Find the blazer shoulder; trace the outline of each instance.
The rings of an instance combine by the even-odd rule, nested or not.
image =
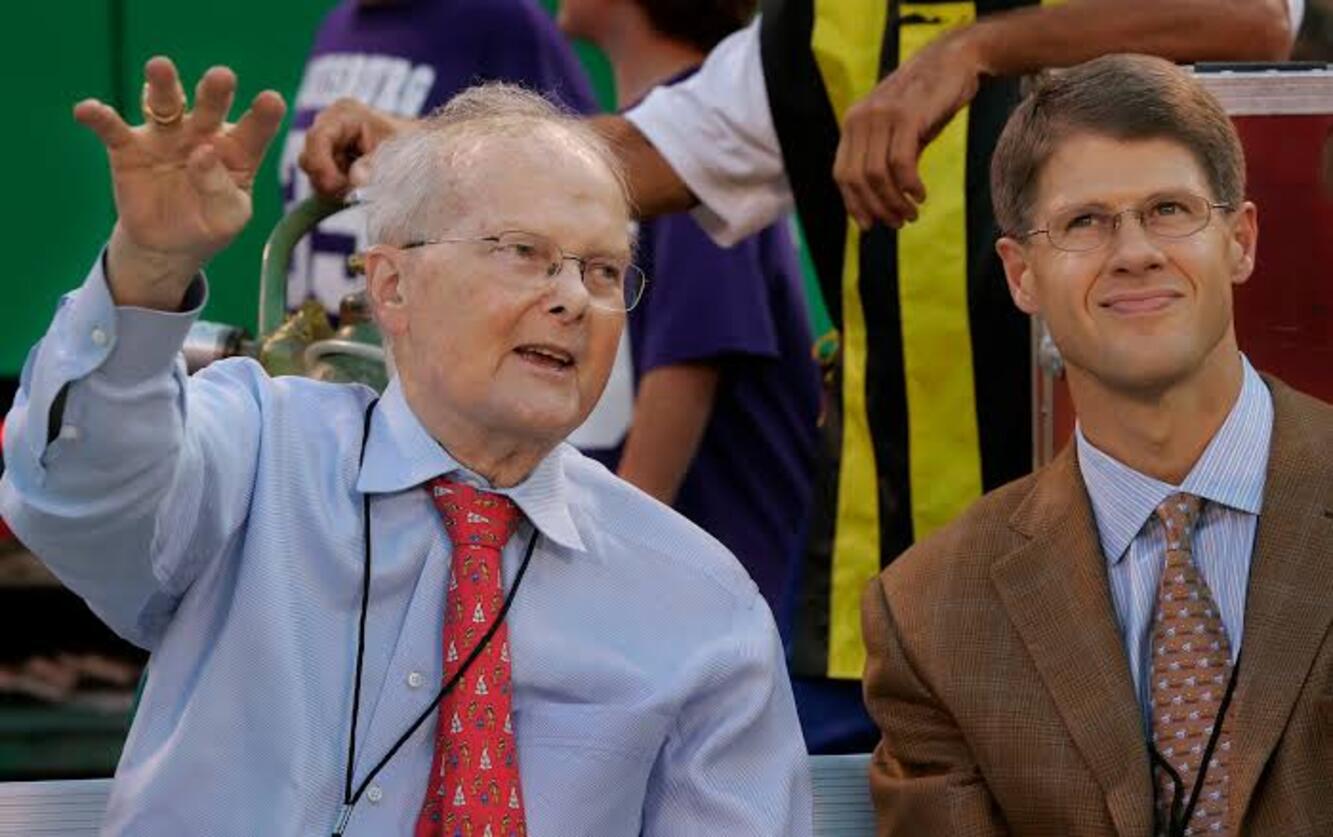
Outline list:
[[[1323,451],[1327,452],[1333,442],[1333,405],[1311,395],[1291,387],[1280,380],[1265,374],[1274,402],[1275,422],[1293,422],[1299,425],[1319,442]]]
[[[1038,471],[985,494],[951,522],[911,547],[880,573],[879,580],[887,596],[905,595],[923,600],[952,591],[961,592],[977,583],[987,583],[991,563],[1017,547],[1025,538],[1010,525],[1015,512],[1031,495],[1045,471]]]

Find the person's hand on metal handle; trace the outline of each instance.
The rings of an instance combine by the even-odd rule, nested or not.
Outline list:
[[[397,117],[375,109],[355,99],[342,98],[320,112],[306,133],[305,145],[298,161],[317,192],[330,197],[341,197],[351,189],[364,184],[369,174],[369,155],[382,142],[413,126],[414,120]]]
[[[850,107],[845,116],[833,173],[849,214],[863,230],[878,222],[897,228],[917,219],[919,205],[926,200],[926,190],[917,168],[921,151],[976,94],[982,69],[977,56],[962,36],[948,35],[928,45],[882,80],[868,95]]]
[[[272,91],[261,92],[235,124],[226,122],[236,91],[236,75],[226,67],[213,67],[202,76],[195,90],[194,107],[190,109],[174,64],[163,56],[147,61],[141,107],[145,123],[131,128],[113,108],[92,98],[75,105],[74,118],[94,132],[107,148],[118,216],[108,251],[108,279],[117,303],[169,309],[177,308],[192,276],[214,255],[230,243],[252,215],[252,187],[266,148],[280,125],[285,108],[282,97]]]

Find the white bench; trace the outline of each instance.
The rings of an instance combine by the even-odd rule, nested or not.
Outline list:
[[[874,813],[869,791],[868,775],[870,754],[810,756],[813,785],[814,809],[814,837],[872,837],[875,833]]]
[[[97,837],[111,785],[111,779],[0,783],[0,837]],[[811,756],[814,793],[814,834],[818,837],[861,837],[874,834],[874,822],[867,781],[868,754],[840,756]]]
[[[111,785],[111,779],[0,783],[0,837],[94,837],[98,834]]]

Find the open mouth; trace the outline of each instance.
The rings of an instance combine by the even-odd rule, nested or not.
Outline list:
[[[515,352],[526,361],[539,367],[555,371],[560,371],[570,368],[574,365],[574,357],[568,352],[556,347],[541,345],[527,345],[516,348]]]

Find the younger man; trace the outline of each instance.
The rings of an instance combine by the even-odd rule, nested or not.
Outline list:
[[[1333,832],[1331,697],[1333,693],[1333,409],[1254,371],[1236,345],[1232,290],[1254,271],[1258,210],[1244,199],[1244,163],[1237,135],[1221,107],[1185,71],[1157,58],[1111,55],[1073,69],[1045,84],[1014,112],[997,147],[991,172],[996,215],[1007,235],[998,243],[1013,300],[1023,312],[1042,315],[1063,355],[1079,422],[1076,439],[1049,468],[987,495],[953,524],[905,554],[868,587],[863,600],[867,704],[883,733],[871,773],[882,835],[989,834],[1131,835],[1168,834],[1326,835]]]

